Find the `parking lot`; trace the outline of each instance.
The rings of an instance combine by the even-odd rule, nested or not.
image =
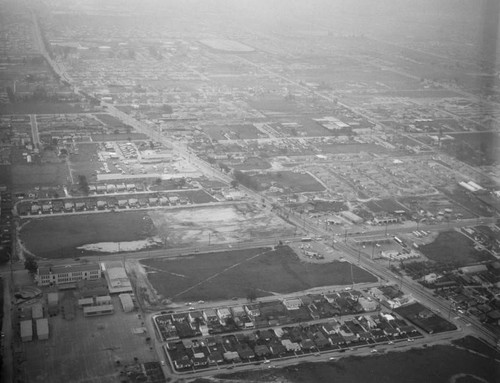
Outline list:
[[[100,382],[116,382],[123,365],[135,363],[134,357],[141,363],[157,360],[157,356],[146,339],[149,335],[145,333],[135,334],[133,330],[143,328],[142,320],[136,312],[124,313],[117,297],[113,297],[113,304],[116,312],[112,315],[96,317],[84,317],[82,311],[77,309],[77,314],[74,320],[70,321],[63,319],[61,315],[49,318],[49,328],[50,334],[48,340],[39,340],[35,339],[31,342],[23,343],[25,362],[21,365],[28,381],[37,382],[65,383],[71,381]]]

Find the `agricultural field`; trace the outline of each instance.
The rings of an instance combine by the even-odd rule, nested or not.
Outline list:
[[[276,293],[284,294],[301,291],[320,286],[349,285],[354,283],[375,282],[376,278],[368,272],[353,265],[351,278],[351,264],[346,262],[316,263],[308,263],[302,262],[291,248],[285,246],[274,249],[268,248],[259,248],[200,254],[186,257],[150,259],[140,261],[148,275],[148,279],[160,296],[176,301],[217,300],[229,299],[233,297],[247,297],[250,291],[254,291],[257,297],[267,296]]]
[[[431,243],[420,246],[419,249],[425,256],[431,260],[442,263],[446,263],[458,266],[463,266],[483,261],[494,260],[494,257],[484,250],[476,250],[474,247],[474,242],[459,232],[455,231],[440,232],[435,240]]]
[[[271,172],[262,174],[258,174],[251,176],[259,185],[258,191],[266,190],[273,185],[284,189],[289,192],[295,193],[312,192],[320,192],[325,190],[325,187],[309,174],[305,173],[300,173],[288,171],[282,171],[278,172]]]
[[[346,383],[377,383],[382,381],[386,383],[415,382],[438,383],[448,382],[453,383],[495,383],[498,378],[498,365],[495,359],[481,353],[472,353],[467,350],[453,346],[443,346],[439,345],[422,349],[413,349],[403,352],[391,352],[363,357],[353,356],[323,363],[304,363],[279,369],[242,372],[218,376],[223,380],[236,380],[242,382],[252,382],[259,381],[263,382],[280,381],[293,383],[339,382]]]

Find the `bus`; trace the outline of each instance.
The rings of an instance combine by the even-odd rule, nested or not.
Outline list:
[[[406,244],[403,242],[405,241],[403,241],[396,236],[393,237],[393,238],[395,241],[396,242],[403,247],[406,247]]]
[[[301,240],[301,242],[311,242],[312,240],[312,238],[310,237],[303,237]]]

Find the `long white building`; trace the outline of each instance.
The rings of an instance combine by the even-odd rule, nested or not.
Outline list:
[[[82,280],[93,280],[101,278],[101,270],[99,264],[95,263],[88,263],[86,264],[82,264],[59,266],[43,265],[38,267],[36,278],[37,283],[39,286],[58,285],[68,283],[73,283]]]

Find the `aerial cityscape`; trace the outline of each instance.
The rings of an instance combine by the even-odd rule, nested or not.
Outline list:
[[[494,383],[500,381],[500,4],[494,0],[0,0],[0,323],[1,383],[232,382],[359,382]]]

